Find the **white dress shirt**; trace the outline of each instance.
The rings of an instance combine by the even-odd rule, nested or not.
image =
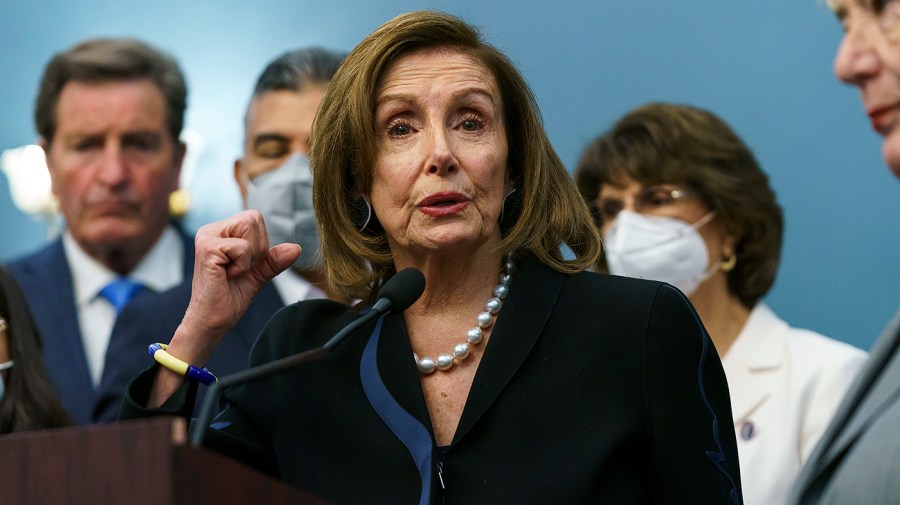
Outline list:
[[[72,273],[76,307],[83,344],[91,377],[95,386],[99,385],[102,375],[106,352],[116,316],[115,310],[111,303],[99,295],[100,290],[119,276],[91,257],[79,247],[68,229],[63,236],[63,244],[69,269]],[[178,232],[171,225],[164,230],[160,238],[145,256],[129,274],[127,278],[139,282],[149,289],[159,292],[173,287],[181,282],[183,277],[184,248]]]
[[[323,291],[290,268],[289,268],[271,280],[285,305],[289,305],[296,302],[308,299],[325,298],[327,297]]]

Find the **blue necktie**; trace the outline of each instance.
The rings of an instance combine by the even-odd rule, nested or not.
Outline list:
[[[125,305],[136,295],[145,288],[142,284],[124,277],[120,277],[108,284],[100,290],[99,295],[111,303],[115,309],[117,315]]]

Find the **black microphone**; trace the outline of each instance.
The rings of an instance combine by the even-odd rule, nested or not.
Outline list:
[[[378,298],[374,304],[364,311],[323,345],[309,350],[246,369],[220,378],[208,387],[198,418],[192,422],[190,440],[192,445],[196,447],[202,446],[207,426],[210,422],[215,404],[224,389],[238,385],[325,357],[351,333],[368,322],[391,311],[402,311],[412,305],[424,292],[425,284],[425,277],[418,269],[408,268],[397,273],[386,282],[379,292]]]

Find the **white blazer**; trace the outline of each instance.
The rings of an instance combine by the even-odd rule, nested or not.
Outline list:
[[[723,359],[723,365],[728,381],[739,456],[744,505],[778,505],[787,503],[795,479],[802,465],[821,436],[852,381],[868,357],[864,351],[808,330],[792,328],[762,302],[752,310],[747,322]]]

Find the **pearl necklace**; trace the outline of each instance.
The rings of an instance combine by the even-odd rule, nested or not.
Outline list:
[[[472,346],[476,345],[483,340],[483,330],[492,327],[496,314],[501,310],[502,304],[508,293],[510,283],[515,272],[515,265],[512,260],[508,260],[503,271],[500,276],[499,283],[493,288],[493,297],[488,300],[485,305],[485,311],[478,314],[476,326],[467,331],[466,341],[456,345],[451,353],[438,355],[436,360],[427,356],[420,358],[414,353],[417,368],[423,374],[427,375],[432,373],[436,370],[448,371],[456,364],[466,359],[469,355]]]

